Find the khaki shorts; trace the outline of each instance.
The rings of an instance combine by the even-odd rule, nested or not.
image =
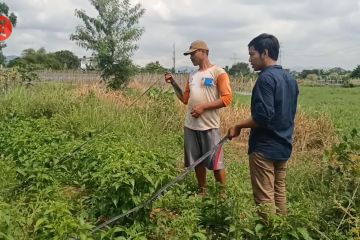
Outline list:
[[[185,166],[188,167],[197,160],[203,155],[212,149],[221,139],[220,130],[219,128],[202,131],[194,130],[184,127],[184,154]],[[204,160],[203,163],[208,170],[219,170],[224,168],[223,149],[221,145],[217,151]]]

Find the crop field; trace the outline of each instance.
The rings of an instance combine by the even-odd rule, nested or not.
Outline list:
[[[93,231],[96,226],[139,205],[183,171],[183,121],[185,108],[176,99],[172,91],[153,88],[141,95],[148,88],[139,86],[113,92],[100,85],[87,85],[73,86],[58,84],[36,84],[28,87],[15,85],[0,93],[0,203],[0,239],[219,239],[360,239],[360,136],[356,129],[360,129],[359,88],[301,87],[294,142],[294,153],[288,167],[287,184],[289,208],[289,215],[285,217],[273,216],[266,225],[259,220],[251,191],[246,149],[248,132],[242,133],[241,137],[226,144],[225,149],[226,166],[228,178],[225,195],[220,194],[212,175],[208,174],[209,194],[203,198],[198,195],[195,177],[192,173],[169,189],[164,195],[147,206],[97,231]],[[233,106],[222,110],[223,132],[239,120],[249,115],[249,96],[236,96]]]
[[[321,87],[300,86],[299,105],[299,109],[305,111],[314,115],[325,114],[330,118],[339,134],[345,134],[350,132],[353,128],[360,129],[360,87],[351,88],[331,87]],[[250,96],[241,96],[237,95],[236,98],[241,104],[248,105],[250,104]]]

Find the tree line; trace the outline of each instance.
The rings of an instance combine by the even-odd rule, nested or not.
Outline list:
[[[81,59],[77,57],[74,53],[68,50],[62,50],[54,52],[47,52],[44,47],[37,50],[31,49],[23,49],[21,56],[10,60],[6,65],[6,67],[22,67],[31,66],[32,69],[48,69],[59,70],[80,69]],[[304,79],[311,75],[329,76],[330,75],[347,75],[353,78],[360,78],[360,64],[352,71],[348,71],[338,67],[327,70],[321,69],[306,69],[299,72],[292,71],[292,74],[299,78]],[[167,68],[161,65],[158,60],[147,64],[144,67],[132,64],[129,68],[135,73],[163,73],[167,71],[176,72],[171,68]],[[229,75],[233,77],[245,76],[251,74],[252,74],[248,64],[244,62],[238,62],[229,67],[230,66],[225,66],[224,68]],[[92,69],[95,70],[102,70],[95,64]]]
[[[21,56],[14,59],[10,60],[6,66],[9,67],[27,67],[31,66],[34,69],[50,69],[57,70],[72,69],[76,69],[80,68],[80,60],[75,54],[68,50],[64,50],[53,52],[55,53],[48,52],[43,48],[36,50],[31,48],[23,50]]]
[[[173,70],[165,68],[157,61],[149,63],[144,67],[140,67],[135,65],[132,60],[132,56],[138,48],[137,41],[139,40],[145,29],[138,24],[145,11],[140,4],[131,5],[130,0],[89,0],[91,4],[97,12],[97,16],[90,16],[83,10],[75,9],[75,16],[82,20],[82,25],[77,26],[74,33],[69,36],[71,40],[75,41],[79,46],[91,52],[96,69],[100,71],[102,77],[109,87],[116,88],[120,88],[126,85],[132,75],[139,72],[160,73]],[[10,61],[7,66],[11,67],[18,66],[31,66],[37,69],[78,69],[80,66],[80,59],[71,52],[67,50],[63,50],[52,53],[42,48],[37,50],[31,49],[26,49],[22,52],[21,56]],[[225,65],[225,70],[232,76],[236,77],[246,75],[252,73],[247,63],[241,62],[233,64],[231,67]],[[17,16],[13,13],[9,11],[9,7],[4,3],[0,3],[0,15],[8,16],[15,28],[17,21]],[[310,74],[322,72],[324,70],[305,70],[300,73],[294,73],[301,77],[305,77]],[[5,59],[2,53],[2,49],[7,46],[5,43],[0,43],[0,65],[4,65]],[[350,73],[351,78],[360,78],[360,65]],[[322,73],[328,73],[328,71]]]

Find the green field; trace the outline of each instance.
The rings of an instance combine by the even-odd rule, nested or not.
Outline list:
[[[327,154],[308,152],[302,153],[290,164],[287,179],[289,213],[287,217],[271,217],[268,224],[259,222],[251,191],[246,151],[232,142],[225,146],[228,181],[225,196],[220,196],[212,176],[209,172],[209,194],[204,198],[197,195],[196,181],[192,174],[177,184],[162,197],[147,207],[118,221],[111,227],[92,233],[95,226],[140,204],[182,171],[183,129],[183,118],[173,94],[153,88],[130,108],[124,107],[140,97],[141,91],[109,92],[98,88],[80,89],[68,86],[46,84],[29,87],[16,87],[0,95],[0,163],[0,239],[207,239],[355,239],[360,237],[360,198],[357,189],[360,177],[359,154],[359,137],[354,134]],[[328,94],[325,88],[301,88],[300,106],[316,114],[313,108],[329,97],[333,105],[339,102],[338,98],[342,97],[348,102],[343,106],[355,106],[357,96],[346,97],[346,91],[358,91],[358,89],[331,89],[336,93]],[[241,96],[238,101],[246,103],[250,98]],[[73,153],[75,148],[84,142],[88,143]],[[344,121],[334,118],[340,125]],[[338,108],[331,105],[332,112]]]
[[[299,104],[298,108],[315,115],[321,113],[328,114],[333,122],[339,134],[348,134],[353,128],[360,129],[360,87],[352,88],[330,87],[318,87],[300,86]],[[236,95],[235,100],[243,104],[250,104],[250,96],[242,96]]]

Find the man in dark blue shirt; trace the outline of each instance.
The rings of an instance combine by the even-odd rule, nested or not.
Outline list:
[[[286,199],[286,187],[285,182],[287,161],[290,157],[292,150],[292,138],[294,127],[294,121],[297,105],[297,100],[299,92],[296,80],[286,71],[276,63],[279,53],[279,42],[275,36],[268,34],[261,34],[248,43],[249,53],[249,61],[255,71],[261,71],[252,92],[251,105],[251,117],[242,121],[238,124],[228,130],[228,135],[229,139],[236,137],[240,134],[242,128],[251,128],[249,140],[249,160],[251,180],[255,203],[260,206],[259,215],[266,219],[268,213],[287,214]]]

